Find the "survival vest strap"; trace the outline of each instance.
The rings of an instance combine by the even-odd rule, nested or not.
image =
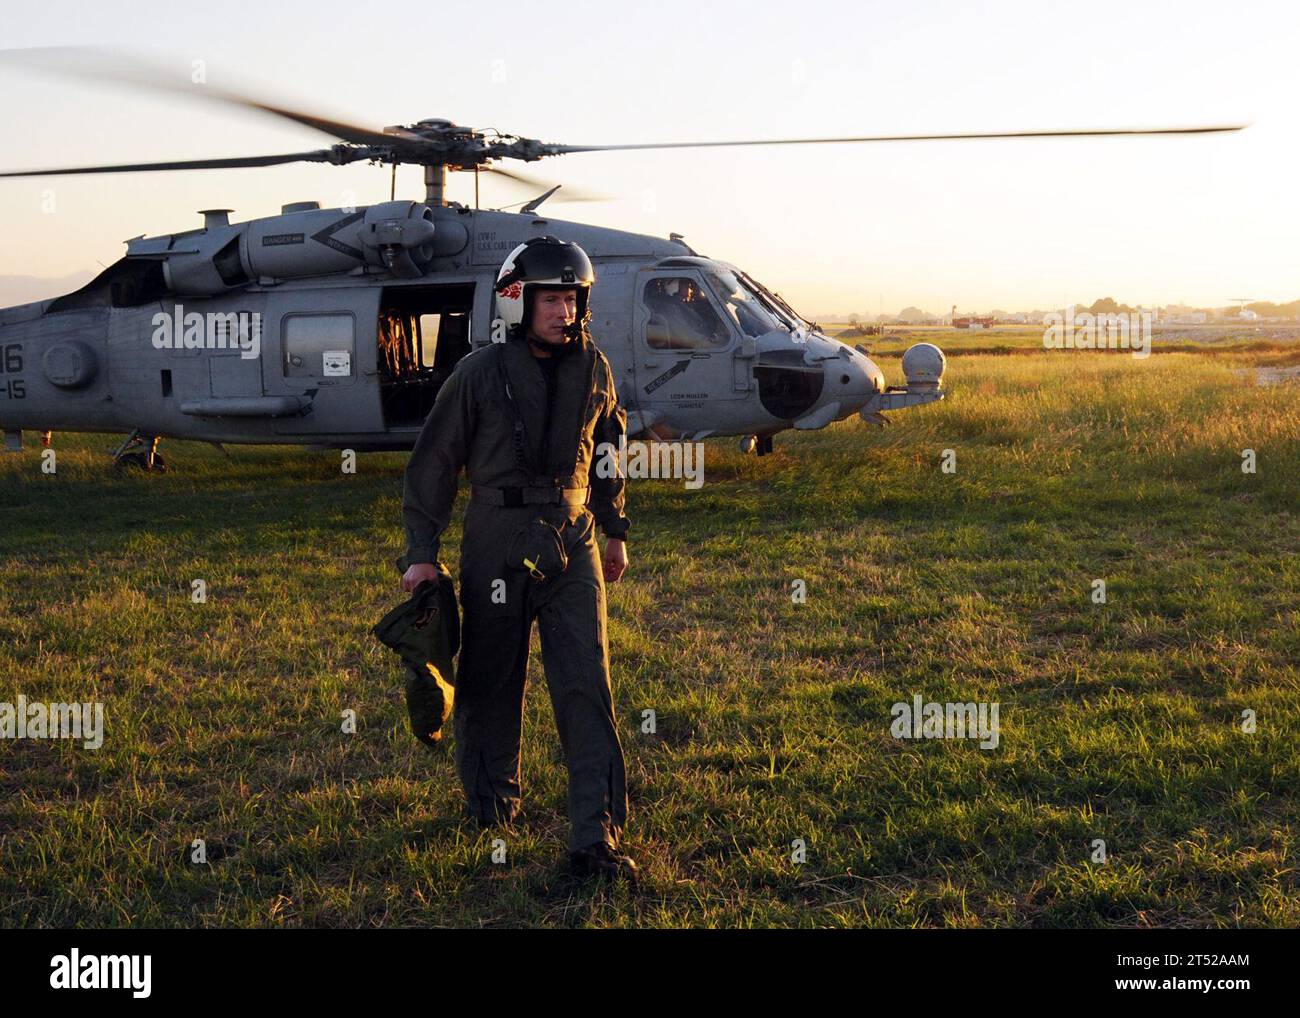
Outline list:
[[[497,344],[500,349],[496,356],[496,364],[499,377],[513,421],[513,444],[517,466],[530,477],[531,486],[564,487],[564,482],[572,478],[576,468],[582,425],[586,418],[587,409],[595,395],[594,384],[599,356],[593,344],[588,341],[591,348],[590,366],[585,387],[585,399],[578,401],[579,410],[574,426],[573,436],[568,448],[573,450],[566,469],[554,475],[546,474],[544,462],[540,469],[528,460],[525,423],[511,387],[505,362],[505,343]],[[539,449],[544,458],[549,452],[549,434],[542,436],[543,441]],[[558,378],[554,391],[559,392]]]

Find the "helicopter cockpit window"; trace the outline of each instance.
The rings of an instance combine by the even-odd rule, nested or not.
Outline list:
[[[758,337],[785,327],[731,271],[720,266],[705,271],[706,277],[714,289],[726,312],[738,326],[743,334],[750,337]]]
[[[645,304],[649,311],[646,327],[646,342],[652,349],[718,349],[726,346],[730,340],[730,334],[697,278],[683,276],[654,278],[647,282],[644,294]]]
[[[805,321],[785,301],[748,275],[740,271],[738,275],[739,280],[785,328],[792,332],[805,332],[811,323]]]
[[[302,377],[317,378],[346,377],[354,374],[355,340],[354,317],[349,313],[318,315],[293,315],[285,318],[283,324],[283,369],[285,377]]]

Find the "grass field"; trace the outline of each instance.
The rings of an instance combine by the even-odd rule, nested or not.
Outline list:
[[[0,700],[103,701],[107,736],[98,752],[56,740],[0,742],[0,925],[785,926],[1300,926],[1300,388],[1255,385],[1254,368],[1300,365],[1300,344],[1153,354],[1069,352],[1011,356],[951,351],[945,403],[895,414],[892,428],[872,431],[853,418],[820,432],[778,435],[775,456],[744,457],[731,439],[708,442],[704,487],[646,480],[630,484],[631,572],[610,594],[611,652],[632,807],[625,845],[643,866],[641,889],[576,884],[563,871],[565,776],[535,646],[524,743],[526,821],[502,836],[464,822],[449,744],[430,754],[408,734],[398,671],[367,629],[397,601],[402,454],[364,456],[347,476],[334,453],[164,443],[172,473],[115,475],[105,464],[111,436],[57,435],[58,474],[41,475],[36,450],[0,457]],[[923,700],[1000,703],[1000,744],[891,736],[892,703]],[[900,382],[897,351],[881,348],[881,367]],[[206,840],[208,864],[190,862],[192,839]],[[206,579],[208,603],[191,603],[192,579]],[[492,837],[506,838],[507,862],[491,862]],[[459,523],[443,542],[454,571]],[[657,712],[657,733],[640,732],[644,709]],[[793,580],[807,582],[807,603],[792,603]],[[356,734],[340,731],[345,709],[356,710]],[[1093,580],[1106,580],[1107,603],[1092,602]],[[1242,473],[1245,448],[1256,450],[1257,472]],[[955,450],[956,473],[941,471],[943,450]],[[791,861],[795,838],[806,842],[806,862]]]

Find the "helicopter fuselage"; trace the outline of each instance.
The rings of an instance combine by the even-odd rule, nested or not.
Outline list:
[[[533,236],[549,234],[581,244],[595,264],[591,334],[610,362],[631,432],[666,439],[698,439],[713,435],[769,436],[786,428],[819,428],[857,412],[867,414],[942,398],[936,377],[887,393],[881,371],[867,356],[808,327],[782,300],[727,263],[697,256],[682,242],[525,214],[391,202],[362,209],[318,209],[311,202],[288,206],[280,216],[230,225],[223,212],[208,212],[204,229],[129,242],[127,255],[79,291],[51,300],[0,310],[0,424],[12,448],[20,430],[125,432],[236,444],[291,444],[371,450],[411,448],[440,386],[462,355],[505,337],[493,316],[493,288],[498,267],[512,248]]]

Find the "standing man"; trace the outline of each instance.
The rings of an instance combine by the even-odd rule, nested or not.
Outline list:
[[[636,878],[636,863],[617,851],[627,812],[624,762],[613,709],[607,640],[605,582],[618,582],[627,566],[624,479],[616,469],[592,469],[602,442],[617,448],[627,426],[609,364],[587,334],[594,269],[578,245],[540,236],[516,247],[502,266],[495,286],[498,319],[506,328],[505,339],[464,356],[439,392],[406,468],[403,511],[408,544],[402,586],[407,592],[434,576],[440,538],[449,521],[460,468],[465,465],[472,489],[461,545],[460,578],[463,627],[454,716],[456,761],[466,797],[466,811],[483,825],[514,821],[520,807],[521,729],[531,625],[538,618],[543,664],[569,776],[570,861],[575,872]],[[596,525],[606,534],[603,558],[597,548]]]

